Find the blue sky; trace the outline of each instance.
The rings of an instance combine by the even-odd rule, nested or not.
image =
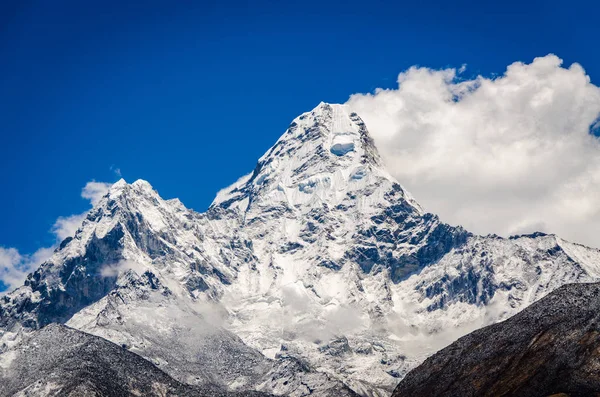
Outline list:
[[[90,204],[80,197],[81,188],[90,180],[116,182],[116,168],[129,183],[139,178],[149,180],[164,198],[178,197],[189,207],[204,211],[218,190],[254,168],[256,159],[273,144],[294,117],[322,101],[345,102],[352,93],[373,91],[377,87],[395,87],[398,73],[415,64],[435,68],[468,66],[468,75],[501,75],[508,64],[518,60],[530,62],[536,57],[555,52],[568,65],[576,61],[583,65],[595,84],[600,80],[600,56],[595,45],[598,38],[597,17],[600,7],[591,3],[541,1],[473,2],[457,1],[403,2],[148,2],[143,6],[128,2],[30,1],[0,5],[0,119],[1,123],[0,168],[0,246],[17,248],[23,254],[53,244],[56,237],[49,232],[57,217],[83,212]]]

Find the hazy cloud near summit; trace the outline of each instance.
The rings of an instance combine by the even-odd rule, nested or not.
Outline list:
[[[365,121],[390,171],[416,198],[428,211],[439,214],[444,221],[453,224],[461,224],[471,231],[482,234],[493,233],[506,235],[536,231],[555,233],[568,240],[600,248],[600,140],[590,133],[598,124],[600,109],[600,87],[594,86],[579,63],[564,68],[561,59],[554,55],[547,55],[527,64],[517,62],[509,65],[504,75],[494,78],[477,77],[472,79],[463,79],[464,68],[437,70],[414,66],[398,76],[398,89],[378,89],[372,94],[354,94],[347,102]]]

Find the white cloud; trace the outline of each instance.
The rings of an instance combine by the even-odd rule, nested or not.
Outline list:
[[[59,217],[54,224],[51,230],[56,236],[57,240],[61,241],[70,236],[74,236],[76,232],[81,225],[87,214],[87,213],[77,214],[65,217]]]
[[[66,238],[74,235],[87,215],[87,211],[83,213],[58,218],[50,231],[56,236],[56,244],[50,247],[43,247],[31,254],[21,254],[16,248],[6,248],[0,247],[0,280],[7,288],[7,292],[22,284],[28,274],[37,268],[40,264],[49,259],[57,245],[59,243]],[[90,201],[93,207],[107,193],[111,185],[110,183],[91,181],[86,184],[81,193],[81,197]],[[0,289],[0,295],[3,293]]]
[[[540,230],[600,248],[600,141],[589,132],[597,124],[600,111],[600,88],[592,84],[579,63],[562,68],[562,60],[554,55],[547,55],[527,64],[517,62],[510,65],[502,76],[495,78],[477,77],[467,81],[456,76],[466,68],[441,70],[413,67],[398,76],[398,89],[376,90],[374,94],[355,94],[347,102],[364,120],[392,174],[415,196],[428,211],[439,214],[445,222],[463,225],[473,232],[507,235]]]
[[[70,236],[74,236],[76,232],[81,225],[87,214],[87,210],[86,212],[58,218],[50,231],[55,234],[59,242]],[[90,201],[92,206],[96,205],[108,192],[112,184],[103,182],[90,181],[86,183],[81,193],[81,197]]]
[[[136,274],[141,275],[148,270],[147,266],[134,261],[126,260],[122,260],[117,263],[109,264],[104,265],[100,270],[101,277],[115,277],[124,272],[128,270],[133,270]]]
[[[86,199],[90,200],[91,204],[94,205],[98,203],[103,196],[107,194],[112,184],[103,182],[89,181],[82,190],[81,196]]]
[[[0,247],[0,279],[7,288],[7,290],[11,290],[22,284],[28,274],[34,270],[45,260],[49,258],[52,254],[55,247],[41,248],[32,254],[28,255],[22,255],[14,248],[6,248]],[[3,293],[0,290],[0,295]]]
[[[16,249],[12,248],[4,248],[0,247],[0,279],[6,286],[11,287],[19,280],[22,280],[27,273],[23,274],[23,270],[18,267],[22,259],[21,255],[19,253]]]

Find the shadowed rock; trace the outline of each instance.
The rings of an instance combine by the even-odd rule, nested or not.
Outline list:
[[[506,321],[476,331],[462,338],[434,355],[408,374],[395,390],[392,397],[417,396],[549,396],[556,395],[573,397],[600,396],[600,283],[565,285]]]
[[[173,379],[145,359],[104,339],[87,334],[62,325],[51,324],[44,328],[26,335],[21,342],[0,354],[0,397],[17,395],[26,396],[104,396],[108,397],[141,395],[146,396],[178,396],[182,397],[195,396],[268,396],[262,393],[252,392],[235,394],[225,392],[217,387],[207,386],[200,387],[185,385]]]

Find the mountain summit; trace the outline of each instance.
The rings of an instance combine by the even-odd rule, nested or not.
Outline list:
[[[243,211],[250,211],[256,205],[280,205],[290,208],[296,207],[309,208],[320,203],[327,203],[334,206],[342,202],[348,192],[358,191],[378,179],[387,179],[391,183],[395,181],[383,168],[379,154],[363,121],[345,105],[321,103],[314,109],[297,117],[275,144],[259,160],[253,172],[242,178],[233,185],[219,192],[212,205],[227,208],[236,207]],[[414,200],[410,199],[411,206],[419,207]]]
[[[473,329],[507,318],[565,283],[599,280],[600,252],[548,235],[538,234],[505,239],[494,236],[476,236],[461,228],[443,223],[436,215],[425,213],[403,187],[386,171],[364,122],[344,105],[321,104],[296,118],[277,142],[258,161],[254,171],[219,193],[206,213],[193,212],[177,200],[163,200],[146,181],[117,182],[91,210],[74,237],[64,240],[51,258],[30,275],[23,286],[0,299],[0,346],[9,346],[31,331],[55,322],[107,339],[141,356],[181,383],[215,386],[220,390],[256,390],[286,396],[388,395],[403,376],[432,353]],[[0,347],[0,361],[9,351]]]

